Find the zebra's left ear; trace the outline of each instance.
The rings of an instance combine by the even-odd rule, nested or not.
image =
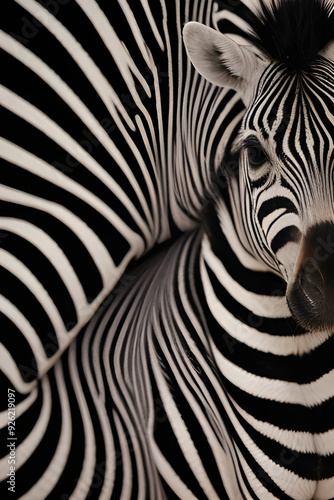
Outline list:
[[[333,40],[327,44],[320,52],[319,55],[334,62],[334,42]]]
[[[190,22],[185,25],[183,32],[184,41],[189,58],[198,72],[209,81],[214,84],[223,87],[231,88],[239,92],[245,104],[248,105],[253,93],[254,86],[257,82],[256,76],[259,74],[259,70],[263,70],[268,63],[264,55],[255,50],[254,46],[246,46],[238,44],[230,38],[215,30],[202,24],[195,22]]]

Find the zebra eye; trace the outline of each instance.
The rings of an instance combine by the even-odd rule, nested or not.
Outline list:
[[[265,161],[267,161],[267,156],[260,145],[250,145],[246,147],[248,158],[249,164],[252,169],[257,169],[262,166]]]

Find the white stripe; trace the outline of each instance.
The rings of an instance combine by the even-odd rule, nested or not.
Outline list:
[[[192,410],[205,435],[215,460],[222,481],[231,499],[236,493],[232,483],[228,480],[233,474],[234,468],[229,455],[217,436],[208,420],[208,416],[203,411],[197,400],[198,399],[211,415],[214,415],[214,421],[219,425],[213,425],[218,434],[226,430],[222,421],[216,422],[216,417],[219,413],[207,387],[203,384],[201,378],[194,370],[194,368],[186,355],[181,357],[180,354],[184,349],[181,343],[176,337],[181,333],[185,339],[186,335],[185,327],[180,317],[176,313],[175,318],[178,325],[178,331],[174,332],[176,344],[173,353],[181,367],[174,367],[173,359],[170,355],[169,347],[160,340],[160,345],[165,355],[169,365],[174,373],[179,387]],[[201,481],[199,477],[200,484],[208,498],[212,499],[218,499],[217,494],[210,482],[208,477]],[[169,320],[171,319],[166,311],[163,311],[163,322],[167,331],[172,334]],[[177,307],[173,299],[172,302],[172,307],[176,311]],[[189,390],[185,380],[186,380],[192,390]],[[196,398],[192,395],[196,392]]]
[[[73,301],[79,321],[81,320],[87,306],[87,302],[85,294],[81,284],[71,264],[60,247],[49,235],[39,228],[26,221],[8,217],[0,219],[0,228],[7,230],[23,238],[37,248],[50,262],[60,277],[67,289]]]
[[[50,494],[57,483],[66,466],[71,446],[71,435],[72,423],[71,412],[69,404],[68,395],[62,371],[61,364],[58,363],[55,367],[55,373],[58,391],[61,407],[61,430],[56,450],[48,467],[41,477],[37,480],[29,491],[19,499],[22,500],[33,500],[39,497],[42,491],[44,499]]]
[[[37,398],[38,394],[38,388],[34,387],[28,396],[15,406],[16,419],[22,416],[35,402]],[[4,411],[0,412],[0,428],[2,429],[8,425],[8,411],[7,409]]]
[[[237,235],[235,225],[231,218],[224,201],[221,198],[217,203],[217,212],[219,219],[220,225],[223,233],[238,260],[245,268],[253,271],[264,272],[268,272],[269,268],[262,262],[258,260],[249,252],[245,248],[241,243]],[[233,190],[236,191],[236,188]]]
[[[255,475],[253,471],[249,466],[245,459],[237,447],[237,454],[240,461],[240,467],[243,473],[246,477],[257,498],[263,500],[279,500],[279,498],[274,495],[269,491],[265,487],[261,482],[259,478]],[[252,500],[255,498],[249,494],[248,490],[245,486],[243,493],[247,495],[247,500]]]
[[[17,307],[13,304],[4,296],[1,299],[1,310],[17,327],[22,333],[22,334],[26,339],[32,351],[35,358],[37,365],[37,369],[39,373],[43,365],[48,362],[44,347],[39,337],[36,332],[27,319]],[[31,364],[25,367],[33,371]],[[13,355],[15,352],[15,348],[13,344]],[[29,361],[30,363],[34,360],[30,359]]]
[[[313,382],[301,384],[262,377],[249,372],[234,364],[222,355],[216,348],[214,354],[218,367],[222,374],[233,384],[245,392],[259,398],[282,403],[299,404],[311,408],[321,404],[333,397],[334,377],[334,369]]]
[[[16,390],[22,394],[29,394],[31,390],[33,390],[37,384],[37,379],[36,379],[29,383],[24,382],[22,378],[21,374],[18,369],[17,364],[13,359],[12,356],[6,348],[0,342],[0,363],[1,369],[4,374],[9,380],[12,385]]]
[[[55,306],[44,289],[31,272],[18,260],[10,254],[0,249],[0,258],[2,254],[6,260],[2,262],[12,269],[14,274],[18,274],[20,280],[23,281],[22,277],[26,280],[26,284],[35,294],[41,304],[47,305],[47,311],[49,318],[55,322],[57,327],[56,331],[59,348],[55,355],[49,358],[47,362],[41,367],[39,375],[41,377],[54,364],[84,325],[92,316],[110,290],[110,288],[102,290],[102,291],[91,304],[88,304],[84,312],[82,312],[82,320],[76,324],[74,328],[69,332],[67,332]],[[35,385],[32,383],[24,384],[15,364],[11,358],[8,359],[7,350],[4,355],[7,360],[3,370],[6,368],[6,374],[13,384],[20,392],[25,393]],[[118,268],[121,276],[128,262],[125,258]],[[110,283],[111,288],[115,283]]]
[[[82,386],[77,367],[76,352],[76,342],[73,342],[69,349],[68,361],[71,380],[79,408],[80,415],[82,420],[83,428],[84,453],[83,462],[81,468],[81,472],[74,490],[71,495],[71,499],[76,500],[80,500],[88,495],[91,486],[93,482],[96,459],[96,447],[95,434],[91,417]]]
[[[145,476],[143,454],[145,450],[142,451],[139,442],[142,444],[146,441],[140,431],[141,427],[141,423],[137,413],[137,409],[134,404],[132,392],[130,392],[127,382],[124,378],[124,371],[128,367],[120,361],[124,355],[120,352],[125,341],[129,337],[128,332],[131,315],[124,316],[124,311],[135,290],[131,289],[116,316],[111,327],[103,348],[103,364],[109,389],[122,420],[119,419],[116,412],[113,412],[113,416],[116,427],[121,448],[121,455],[123,466],[123,485],[120,500],[129,500],[131,496],[131,483],[132,468],[129,447],[130,445],[136,461],[137,471],[137,476],[139,480],[138,491],[144,493],[141,489],[145,487],[142,480]],[[122,321],[120,336],[115,347],[111,350],[111,344],[114,340],[113,336],[119,327],[119,321]],[[113,353],[112,363],[113,369],[118,374],[117,383],[120,387],[115,387],[114,376],[111,371],[111,362],[110,353]],[[108,311],[108,315],[112,313],[113,309],[111,306]],[[140,300],[139,294],[136,292],[137,300]],[[124,424],[126,432],[122,429]],[[136,420],[134,425],[132,419]],[[120,458],[115,456],[115,460]],[[112,465],[116,468],[116,463]],[[106,316],[103,320],[107,320]]]
[[[163,49],[164,51],[164,44],[157,27],[156,25],[156,21],[153,16],[151,11],[147,0],[141,0],[141,3],[143,8],[145,12],[151,28],[158,43],[162,51]],[[126,2],[123,0],[119,0],[120,5],[122,6],[122,10],[127,12],[129,9]],[[132,27],[132,22],[131,25]]]
[[[177,494],[180,499],[189,500],[199,500],[184,483],[174,470],[160,450],[153,438],[152,439],[151,443],[152,455],[153,455],[155,464],[161,475],[172,490]]]
[[[16,454],[16,468],[19,469],[27,461],[43,439],[50,420],[52,405],[51,391],[49,381],[45,376],[41,381],[41,386],[43,394],[43,402],[41,410],[33,428],[23,442],[19,443],[17,441]],[[7,455],[4,458],[0,460],[0,480],[4,480],[8,471]],[[20,497],[20,499],[29,500],[35,500],[36,496],[27,495]],[[19,424],[20,420],[17,420],[17,424]]]
[[[32,70],[52,88],[88,127],[118,164],[128,179],[140,202],[146,216],[151,226],[153,227],[152,217],[146,200],[134,173],[125,161],[123,157],[105,130],[83,102],[78,97],[73,91],[55,72],[33,53],[4,32],[0,31],[0,43],[7,52],[11,54]],[[132,142],[132,147],[144,176],[149,191],[154,213],[156,202],[156,194],[154,190],[151,178],[148,173],[145,163]]]
[[[0,249],[0,256],[3,267],[5,268],[20,280],[31,292],[37,299],[46,312],[56,332],[65,330],[65,326],[57,308],[47,292],[42,285],[28,268],[18,259],[16,257],[5,250]]]
[[[134,472],[132,469],[131,459],[129,449],[129,447],[133,442],[135,432],[133,428],[128,426],[128,422],[125,423],[127,432],[125,433],[122,425],[118,416],[117,412],[113,410],[112,415],[118,436],[119,441],[120,445],[120,451],[123,468],[122,485],[122,489],[118,500],[130,500],[132,497],[132,479]],[[131,437],[131,442],[129,442],[129,437]],[[118,404],[117,406],[118,410],[119,408]]]
[[[289,213],[284,214],[286,215],[281,215],[272,225],[267,233],[266,238],[268,245],[271,245],[274,238],[280,231],[290,226],[294,226],[299,229],[301,229],[300,224],[300,219],[297,214]]]
[[[19,116],[40,130],[54,141],[75,158],[108,187],[112,193],[114,193],[127,209],[142,232],[147,240],[150,241],[151,237],[147,226],[134,205],[124,192],[111,176],[99,164],[95,159],[91,156],[66,132],[40,110],[5,87],[0,87],[1,91],[1,97],[0,102],[3,106]],[[131,231],[122,220],[122,219],[115,214],[114,226],[123,230],[124,232],[131,233]],[[138,236],[134,237],[138,244],[142,243]]]
[[[284,206],[283,208],[279,208],[271,212],[265,217],[263,219],[261,224],[263,232],[267,235],[267,232],[270,226],[277,219],[284,213],[286,212],[286,208]],[[260,202],[259,205],[261,206]]]
[[[101,71],[81,45],[67,29],[46,9],[40,4],[33,0],[14,0],[20,5],[29,12],[41,22],[49,32],[53,34],[71,56],[91,83],[115,121],[119,119],[117,111],[118,110],[131,129],[135,130],[134,124],[130,119],[121,101]]]
[[[167,383],[161,371],[160,364],[155,353],[154,347],[150,341],[149,346],[150,358],[154,375],[169,421],[179,445],[190,467],[206,495],[211,499],[219,499],[208,477],[204,466],[192,439],[191,435],[179,411],[171,394]],[[156,334],[160,331],[158,318],[154,318],[154,327]]]
[[[326,479],[323,479],[318,481],[316,487],[314,495],[312,498],[315,500],[326,500],[331,499],[333,498],[334,486],[334,477]]]
[[[137,91],[132,75],[132,73],[137,77],[148,97],[151,97],[150,89],[145,79],[140,73],[129,53],[122,42],[117,35],[109,20],[95,0],[76,0],[76,3],[79,5],[93,25],[96,31],[110,53],[128,88],[138,108],[140,108],[142,103]],[[143,42],[140,45],[143,56],[148,64],[147,51]],[[138,38],[138,30],[137,32],[137,40]]]
[[[204,259],[222,285],[228,292],[231,296],[243,306],[254,314],[260,316],[267,318],[287,318],[291,316],[290,312],[287,305],[285,296],[281,297],[264,295],[260,295],[247,290],[243,287],[229,275],[221,260],[218,259],[211,248],[207,235],[204,235],[202,245]]]
[[[101,364],[98,362],[100,354],[101,340],[95,328],[95,323],[99,317],[95,316],[94,318],[96,321],[90,321],[88,326],[85,332],[85,336],[82,345],[82,361],[83,369],[92,398],[100,421],[105,449],[105,463],[101,464],[96,463],[98,467],[100,464],[102,468],[101,477],[104,471],[104,480],[100,495],[98,500],[110,500],[115,479],[115,445],[110,424],[110,420],[106,411],[104,398],[100,391],[98,393],[93,375],[93,372],[96,377],[102,377]],[[94,361],[95,374],[91,367],[90,361],[90,356]],[[92,340],[94,334],[94,341],[93,345],[90,344]],[[104,329],[100,329],[100,333],[104,333]]]
[[[203,285],[207,303],[210,310],[217,322],[235,339],[254,349],[272,354],[286,356],[299,354],[299,355],[307,353],[324,343],[328,338],[328,332],[317,332],[298,335],[284,335],[280,336],[258,331],[256,328],[251,327],[234,317],[224,306],[216,296],[206,269],[202,258],[200,270]]]
[[[298,475],[273,461],[257,446],[242,426],[232,410],[230,401],[227,398],[223,391],[221,401],[236,432],[245,446],[257,462],[282,490],[296,500],[303,500],[312,498],[316,482],[299,477]],[[239,373],[230,381],[243,390],[247,389],[244,384],[249,385],[248,379],[254,382],[252,374],[240,369]],[[223,357],[214,345],[212,347],[213,355],[216,361],[218,367],[225,376],[226,374],[225,358],[222,362]],[[251,485],[253,482],[254,474],[248,467],[239,449],[237,449],[238,456],[242,463],[241,470],[250,472],[248,478]],[[263,379],[258,376],[253,387],[257,388],[263,386]],[[276,388],[272,386],[271,391],[272,395],[276,395]],[[267,393],[262,393],[260,397],[266,397]],[[263,497],[265,498],[272,499],[270,495]],[[284,389],[287,393],[288,388],[285,385]],[[255,484],[259,485],[257,479]],[[259,394],[254,395],[259,396]]]
[[[324,457],[328,455],[334,454],[334,429],[323,433],[314,434],[307,432],[284,430],[270,423],[258,420],[244,410],[234,401],[233,404],[237,410],[249,424],[263,435],[279,443],[284,447],[294,450],[301,453],[315,453]]]
[[[122,223],[118,225],[119,217],[103,202],[98,197],[82,186],[37,157],[4,139],[0,140],[1,151],[0,156],[35,174],[72,194],[86,203],[93,208],[109,221],[126,239],[133,249],[129,251],[129,257],[133,258],[139,236]],[[119,278],[118,272],[107,249],[91,228],[75,214],[60,204],[43,198],[8,187],[0,186],[1,199],[8,201],[33,207],[49,213],[61,221],[77,235],[89,252],[97,267],[105,283],[110,283],[110,275]]]

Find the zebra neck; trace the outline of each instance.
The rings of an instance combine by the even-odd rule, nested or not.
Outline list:
[[[285,297],[286,285],[284,281],[261,262],[257,261],[241,243],[231,217],[225,206],[224,213],[222,201],[218,216],[212,215],[207,223],[210,230],[203,236],[199,272],[206,303],[213,319],[212,331],[218,331],[223,340],[220,346],[222,352],[233,350],[237,344],[264,353],[271,353],[277,356],[298,356],[309,353],[322,344],[328,339],[328,332],[319,332],[313,333],[302,330],[291,317]]]

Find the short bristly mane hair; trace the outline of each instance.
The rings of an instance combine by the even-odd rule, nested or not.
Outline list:
[[[332,0],[259,0],[261,11],[258,16],[252,16],[251,26],[254,34],[250,36],[252,42],[272,59],[283,63],[290,69],[297,72],[308,71],[317,58],[317,54],[330,42],[334,39],[334,4]]]

